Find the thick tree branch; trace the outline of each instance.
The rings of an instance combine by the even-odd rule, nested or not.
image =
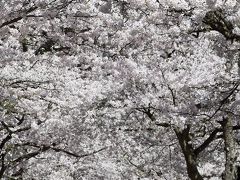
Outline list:
[[[2,141],[0,145],[0,149],[2,150],[7,142],[12,138],[12,133],[9,133]]]
[[[223,131],[219,129],[216,129],[213,131],[212,132],[206,140],[198,147],[194,150],[194,152],[196,156],[200,154],[204,149],[208,147],[208,146],[212,141],[216,139],[216,137],[217,133]]]
[[[36,7],[32,7],[30,8],[24,12],[23,11],[22,15],[19,16],[8,21],[6,21],[0,25],[0,28],[2,28],[6,26],[10,25],[19,21],[24,18],[24,15],[27,14],[31,13],[32,12],[38,8]]]
[[[5,163],[4,158],[5,160],[5,154],[3,154],[5,153],[1,154],[1,165],[0,174],[0,178],[2,178],[6,169]]]
[[[231,41],[235,40],[238,41],[240,40],[240,36],[236,34],[233,33],[234,25],[225,17],[224,16],[224,11],[221,9],[217,9],[212,11],[207,12],[204,18],[203,19],[203,23],[204,23],[213,30],[218,32],[224,36],[227,40],[231,40]]]
[[[217,133],[222,132],[223,132],[223,129],[221,128],[217,128],[212,131],[212,132],[204,142],[194,150],[194,153],[197,155],[199,155],[202,151],[208,147],[208,145],[216,139],[221,138],[223,138],[222,133],[221,135],[217,135]],[[235,130],[240,130],[240,125],[237,125],[232,127],[234,131]]]

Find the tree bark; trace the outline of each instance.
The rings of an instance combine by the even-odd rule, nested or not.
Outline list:
[[[226,157],[225,168],[224,179],[227,180],[234,180],[237,178],[236,175],[236,165],[235,167],[236,159],[236,154],[235,143],[233,134],[233,130],[232,119],[231,117],[226,117],[228,118],[223,118],[222,124],[223,130],[223,135],[225,147],[225,159]]]
[[[190,127],[189,125],[186,129],[180,130],[179,128],[175,127],[174,130],[176,134],[180,145],[185,158],[186,163],[187,167],[187,171],[188,175],[191,180],[203,180],[203,178],[200,174],[197,168],[197,157],[192,146],[190,142],[190,137],[189,133]]]

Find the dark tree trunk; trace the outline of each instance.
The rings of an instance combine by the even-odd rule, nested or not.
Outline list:
[[[187,171],[188,175],[191,180],[203,180],[203,178],[200,174],[197,168],[197,158],[194,152],[194,150],[190,142],[190,136],[189,134],[190,126],[183,130],[178,129],[180,128],[174,128],[174,130],[176,134],[180,145],[185,158],[186,163],[187,167]]]
[[[227,180],[235,180],[237,179],[236,174],[237,176],[236,168],[236,164],[235,166],[236,160],[236,152],[234,139],[233,135],[233,131],[232,118],[228,117],[229,118],[223,118],[222,124],[223,130],[223,135],[225,146],[225,156],[226,160],[225,165],[225,170],[224,179]]]

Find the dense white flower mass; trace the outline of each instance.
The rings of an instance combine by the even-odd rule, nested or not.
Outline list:
[[[9,0],[0,2],[0,173],[0,179],[36,179],[65,180],[124,179],[158,180],[189,179],[193,180],[220,179],[234,180],[239,178],[239,125],[240,107],[239,69],[240,63],[239,2],[231,0],[203,0],[199,1],[187,0],[78,0]]]

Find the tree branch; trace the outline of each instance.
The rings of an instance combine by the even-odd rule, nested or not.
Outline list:
[[[0,178],[2,178],[6,169],[5,162],[4,163],[5,156],[4,152],[2,155],[1,153],[1,165],[0,174]]]
[[[24,18],[24,15],[21,15],[8,21],[6,21],[0,25],[0,28],[2,28],[9,25],[17,22]],[[22,13],[26,14],[30,13],[37,9],[37,7],[36,7],[32,7],[30,8],[25,12]]]
[[[237,83],[230,92],[224,99],[220,101],[220,104],[213,114],[210,116],[208,120],[212,119],[221,109],[223,106],[227,101],[234,93],[236,91],[240,84],[238,81]]]
[[[42,152],[47,151],[45,150],[50,150],[50,149],[56,152],[62,152],[68,155],[72,156],[76,158],[82,158],[88,156],[93,155],[97,153],[106,149],[108,148],[106,147],[102,148],[98,150],[88,153],[80,155],[79,155],[76,153],[68,151],[63,149],[48,145],[38,145],[34,143],[27,142],[27,143],[22,144],[18,144],[18,146],[30,146],[34,147],[39,148],[39,150],[34,152],[33,153],[28,155],[29,154],[23,155],[25,156],[21,158],[24,159],[22,158],[26,158],[30,159],[27,157],[31,157],[30,158],[35,156]]]
[[[208,147],[208,146],[212,141],[216,139],[216,137],[217,133],[222,131],[223,130],[217,128],[213,131],[212,132],[206,140],[198,147],[194,150],[194,152],[196,156],[200,154],[204,149]]]

